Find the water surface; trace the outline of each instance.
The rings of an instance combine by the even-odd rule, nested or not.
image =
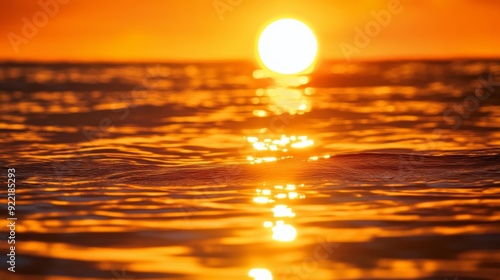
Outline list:
[[[312,75],[288,78],[270,77],[247,62],[174,64],[3,64],[0,71],[0,159],[4,167],[17,169],[17,273],[1,270],[2,279],[249,279],[248,274],[277,279],[496,279],[500,273],[500,168],[500,83],[500,61],[457,61],[409,61],[405,62],[325,63]],[[2,252],[7,252],[7,242],[1,242]]]

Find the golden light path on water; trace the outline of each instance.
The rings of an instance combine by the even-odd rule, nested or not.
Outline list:
[[[252,100],[253,104],[267,103],[267,110],[254,110],[253,114],[257,117],[268,117],[272,115],[278,116],[283,114],[296,115],[302,115],[312,110],[312,101],[310,97],[315,91],[309,88],[303,89],[297,88],[305,85],[310,81],[306,75],[288,76],[274,76],[264,70],[255,70],[253,76],[257,79],[273,77],[276,86],[256,90],[257,97]],[[292,221],[296,214],[291,207],[287,205],[287,201],[301,200],[307,197],[298,190],[305,186],[291,183],[275,184],[270,187],[264,182],[261,187],[256,189],[253,203],[266,207],[272,216],[271,220],[265,220],[262,224],[264,228],[270,229],[270,239],[282,243],[292,242],[297,238],[298,232]],[[306,135],[283,134],[269,133],[265,135],[251,135],[245,137],[253,152],[246,159],[252,164],[258,164],[274,162],[280,160],[291,159],[298,156],[310,160],[318,160],[317,156],[309,157],[310,151],[315,142]],[[273,280],[273,273],[265,268],[252,268],[247,275],[257,280]],[[267,127],[260,130],[267,131]],[[327,154],[324,158],[330,158]]]
[[[263,227],[270,230],[270,239],[280,242],[293,242],[297,237],[298,233],[296,227],[292,224],[292,220],[296,215],[291,207],[287,205],[287,200],[301,200],[307,197],[299,191],[298,188],[304,188],[303,184],[296,186],[295,184],[275,185],[271,188],[267,187],[267,183],[263,183],[262,188],[256,189],[253,201],[254,203],[267,208],[270,216],[272,212],[272,219],[266,220],[262,223]],[[273,279],[272,274],[269,270],[261,268],[257,268],[250,270],[249,275],[257,280]]]
[[[253,113],[256,117],[266,118],[273,115],[278,116],[285,114],[290,116],[299,115],[303,115],[311,111],[313,103],[311,97],[315,92],[314,88],[307,87],[303,88],[309,81],[309,77],[305,75],[293,75],[285,76],[277,75],[263,69],[258,69],[253,72],[254,79],[271,79],[275,82],[274,85],[267,88],[260,88],[256,90],[256,97],[252,101],[253,104],[267,104],[267,110],[254,110]],[[256,164],[274,162],[285,159],[290,159],[298,156],[303,157],[307,155],[308,160],[317,160],[321,158],[330,158],[329,154],[319,156],[317,155],[308,155],[309,153],[315,142],[306,135],[290,135],[275,133],[262,133],[258,135],[251,135],[245,137],[247,141],[255,152],[251,155],[247,155],[247,160],[252,164]],[[266,132],[274,129],[262,128],[261,131]]]

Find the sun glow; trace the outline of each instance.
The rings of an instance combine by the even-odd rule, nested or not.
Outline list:
[[[256,280],[272,280],[273,278],[272,274],[269,270],[262,268],[254,268],[249,271],[248,276],[255,279]]]
[[[307,72],[313,65],[315,61],[318,47],[316,38],[312,30],[306,24],[294,19],[280,19],[269,24],[260,35],[258,43],[258,53],[262,64],[268,69],[276,73],[288,75]]]

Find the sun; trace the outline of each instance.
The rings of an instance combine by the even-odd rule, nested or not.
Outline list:
[[[276,73],[288,75],[302,73],[311,68],[315,61],[318,48],[318,44],[315,36],[312,30],[304,23],[295,19],[286,18],[275,21],[268,25],[261,33],[258,42],[258,53],[262,64],[268,69]]]

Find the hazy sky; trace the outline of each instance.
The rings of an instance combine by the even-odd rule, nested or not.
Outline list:
[[[392,15],[386,26],[379,25],[380,31],[371,22],[372,34],[366,44],[356,46],[354,38],[358,26],[362,31],[374,18],[372,13],[386,10],[391,0],[230,0],[160,0],[138,1],[128,0],[59,0],[67,3],[54,5],[58,0],[23,1],[3,1],[0,15],[2,39],[0,43],[0,59],[17,60],[72,60],[83,61],[192,60],[254,59],[257,36],[264,26],[271,21],[283,17],[297,18],[309,25],[316,33],[320,46],[321,58],[344,58],[340,45],[356,47],[356,52],[352,54],[352,59],[481,57],[500,57],[500,22],[497,18],[500,11],[500,1],[490,0],[400,0],[401,12]],[[50,16],[38,3],[51,3]],[[221,9],[218,13],[214,4]]]

